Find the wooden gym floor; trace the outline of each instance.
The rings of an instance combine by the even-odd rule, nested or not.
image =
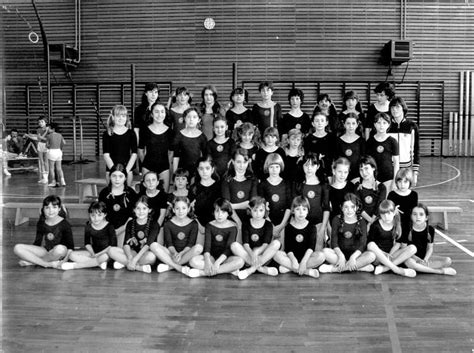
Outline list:
[[[4,212],[1,241],[2,261],[2,352],[209,352],[243,351],[242,352],[467,352],[473,351],[473,252],[474,198],[473,177],[474,160],[469,158],[423,158],[420,184],[417,190],[421,199],[430,204],[462,207],[464,213],[451,215],[449,231],[443,231],[447,238],[436,235],[435,253],[450,256],[458,273],[455,277],[420,274],[414,279],[404,278],[391,274],[376,276],[366,273],[323,275],[318,279],[287,274],[272,278],[257,273],[243,282],[227,274],[216,278],[189,279],[175,272],[148,274],[96,269],[67,271],[36,268],[21,268],[12,252],[13,244],[20,242],[31,243],[34,239],[35,221],[16,227]],[[60,195],[68,202],[78,202],[78,191],[72,180],[103,175],[103,163],[63,165],[68,185],[65,189],[52,189],[36,184],[37,176],[32,173],[16,174],[9,178],[3,177],[3,201],[39,201],[51,191]],[[75,244],[82,247],[82,225],[74,224]]]

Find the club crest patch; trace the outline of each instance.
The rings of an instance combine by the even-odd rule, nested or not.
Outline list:
[[[345,231],[347,232],[343,232],[345,233],[343,234],[346,239],[348,239],[352,237],[352,232],[348,231]]]

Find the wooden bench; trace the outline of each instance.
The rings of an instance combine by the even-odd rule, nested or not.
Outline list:
[[[462,213],[462,208],[455,206],[428,206],[429,216],[429,224],[440,227],[441,229],[448,230],[448,213]]]
[[[30,218],[39,218],[40,212],[42,205],[41,203],[17,202],[9,202],[3,205],[3,209],[15,209],[15,227],[29,221]],[[88,210],[89,204],[64,204],[68,214],[68,218],[73,219],[89,220]]]
[[[98,186],[104,188],[107,184],[105,179],[101,178],[88,178],[76,180],[73,182],[79,185],[79,203],[83,203],[84,201],[97,200],[98,198]]]
[[[79,203],[96,200],[98,199],[98,185],[101,189],[107,186],[106,180],[102,178],[88,178],[76,180],[73,182],[79,185]],[[140,181],[135,181],[135,179],[132,183],[131,187],[134,188],[136,184],[140,183]]]
[[[38,171],[38,158],[36,157],[25,157],[21,158],[17,157],[18,158],[7,158],[5,162],[4,169],[8,171],[31,171],[35,172]],[[16,166],[14,165],[19,165],[20,166]]]

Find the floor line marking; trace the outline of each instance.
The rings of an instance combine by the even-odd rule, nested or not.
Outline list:
[[[401,347],[397,328],[395,318],[393,307],[391,303],[391,298],[389,289],[387,284],[384,281],[381,285],[384,304],[387,320],[389,335],[392,348],[392,352],[401,352]]]
[[[453,245],[455,246],[467,254],[472,257],[474,257],[474,252],[471,251],[448,236],[437,229],[435,229],[435,232],[438,234]]]
[[[414,189],[418,189],[423,188],[440,185],[453,181],[461,175],[461,171],[457,168],[450,164],[443,162],[440,163],[448,166],[456,170],[457,172],[457,174],[453,177],[447,180],[436,183],[420,186],[414,187]]]
[[[435,242],[435,245],[440,245],[447,244],[447,242],[445,241],[441,241],[439,242]],[[464,239],[456,241],[459,243],[463,243],[468,241]]]
[[[423,202],[474,202],[474,200],[468,199],[421,199],[418,201]]]

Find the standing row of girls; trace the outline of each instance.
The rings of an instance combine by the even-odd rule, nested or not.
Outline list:
[[[210,276],[223,273],[232,273],[243,280],[256,271],[269,275],[291,272],[318,278],[320,272],[366,271],[378,274],[391,270],[397,274],[409,277],[415,276],[417,271],[453,275],[457,272],[450,267],[451,259],[433,256],[434,229],[428,225],[428,212],[425,206],[417,203],[410,212],[411,221],[405,232],[393,200],[383,200],[378,207],[378,213],[367,236],[367,222],[362,216],[362,204],[356,195],[349,192],[344,195],[339,210],[332,220],[329,240],[318,228],[329,215],[329,211],[323,211],[323,222],[318,223],[318,211],[314,214],[310,201],[304,194],[293,198],[289,212],[282,215],[289,218],[280,234],[276,234],[270,217],[271,205],[261,195],[239,203],[220,198],[213,203],[213,219],[204,225],[204,241],[198,241],[200,223],[193,217],[191,203],[186,196],[173,197],[170,218],[162,225],[162,206],[153,206],[153,199],[159,195],[156,191],[157,178],[153,171],[146,176],[144,193],[152,196],[134,196],[134,189],[127,190],[125,169],[114,166],[111,170],[111,183],[101,194],[102,201],[92,203],[89,210],[91,218],[85,229],[85,251],[74,251],[71,228],[66,219],[58,196],[49,196],[44,200],[34,245],[18,244],[13,250],[21,259],[20,264],[69,269],[99,266],[106,269],[108,260],[112,258],[114,268],[151,272],[151,267],[159,258],[158,273],[173,269],[191,277]],[[400,190],[391,197],[405,201],[404,207],[409,207],[411,174],[400,172],[397,178]],[[234,158],[236,183],[248,170],[248,160]],[[201,179],[208,183],[213,170],[209,160],[204,160],[199,163]],[[233,205],[242,207],[251,217],[237,216],[240,227],[230,220],[234,216]],[[309,186],[315,171],[314,161],[308,160],[305,169]],[[114,224],[118,218],[127,219],[126,209],[131,210],[127,223],[116,228]],[[123,245],[119,243],[120,235],[113,230],[125,226]],[[280,164],[268,162],[274,154],[267,159],[266,169],[272,170],[271,179],[276,177],[271,167]],[[158,237],[161,224],[164,231],[164,240],[160,241]],[[237,239],[238,229],[242,229],[242,239]],[[271,194],[272,201],[277,202],[275,194]],[[278,270],[274,265],[272,259],[279,265]],[[336,178],[339,186],[342,178]],[[316,192],[311,189],[306,195]],[[399,267],[402,263],[409,268]]]

